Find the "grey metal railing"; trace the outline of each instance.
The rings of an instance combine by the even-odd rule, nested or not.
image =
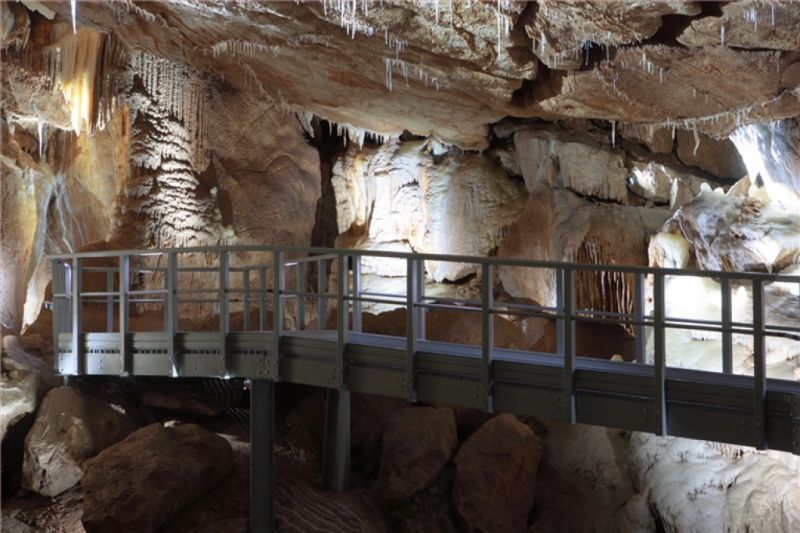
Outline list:
[[[635,332],[635,361],[645,364],[645,330],[652,327],[656,409],[663,423],[665,412],[666,331],[670,328],[715,332],[721,335],[722,374],[733,374],[733,334],[750,335],[753,339],[753,400],[756,413],[762,413],[766,387],[766,337],[788,337],[800,340],[800,326],[779,326],[765,322],[764,286],[769,282],[800,283],[800,276],[667,269],[614,265],[593,265],[516,259],[361,250],[260,246],[235,246],[142,250],[100,251],[52,256],[53,288],[53,333],[56,341],[61,333],[71,333],[72,353],[81,354],[80,334],[85,330],[83,319],[84,304],[105,306],[106,331],[121,336],[120,354],[125,372],[131,369],[125,340],[130,332],[130,309],[132,305],[162,305],[174,377],[180,377],[176,341],[181,304],[211,304],[218,310],[220,342],[225,360],[225,338],[230,332],[231,304],[241,306],[244,332],[251,330],[251,311],[258,308],[258,331],[273,331],[274,351],[278,352],[281,334],[285,332],[287,302],[294,301],[295,333],[307,330],[307,310],[315,309],[318,330],[325,330],[330,301],[336,303],[337,386],[344,386],[345,352],[349,332],[362,332],[364,306],[380,304],[406,308],[406,397],[414,397],[414,359],[418,343],[426,340],[425,312],[434,308],[481,314],[482,404],[491,409],[490,367],[495,349],[493,316],[541,317],[557,321],[557,355],[563,367],[563,387],[574,419],[575,330],[577,322],[595,322],[629,327]],[[720,283],[721,320],[666,316],[665,280],[672,276],[690,276],[715,279]],[[633,282],[633,311],[629,313],[576,307],[576,274],[580,272],[611,272],[629,275]],[[494,282],[498,268],[530,268],[550,271],[555,279],[556,304],[552,306],[495,299]],[[480,300],[426,295],[425,261],[457,262],[472,265],[481,276]],[[361,265],[370,258],[405,262],[405,294],[371,291],[365,288]],[[753,318],[750,322],[732,321],[731,288],[733,284],[749,284],[752,290]],[[181,274],[201,275],[206,284],[215,277],[215,286],[192,287],[178,282]],[[252,252],[271,254],[271,261],[249,264],[239,256]],[[106,290],[88,291],[83,289],[86,277],[97,276],[92,284],[104,286]],[[181,257],[200,258],[207,263],[216,256],[214,264],[180,263]],[[652,286],[652,315],[646,312],[647,287]],[[336,273],[337,287],[331,292],[328,272]],[[241,284],[230,283],[232,273],[242,277]],[[163,276],[163,287],[152,285],[159,276]],[[78,357],[77,373],[81,373],[84,358]],[[294,279],[294,287],[287,288],[287,274]],[[316,272],[316,291],[308,286]],[[132,280],[148,276],[152,278],[132,284]],[[103,262],[100,266],[90,265],[90,260]],[[276,367],[270,375],[278,376]]]

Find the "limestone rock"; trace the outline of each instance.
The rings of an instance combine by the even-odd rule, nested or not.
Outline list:
[[[800,211],[800,124],[796,118],[769,124],[747,125],[739,128],[730,136],[746,165],[750,180],[764,191],[769,200],[795,213]]]
[[[559,145],[557,155],[560,167],[559,177],[563,186],[571,189],[580,194],[606,200],[613,200],[624,204],[627,197],[627,191],[625,186],[627,174],[623,159],[618,153],[596,149],[580,143],[564,143]]]
[[[548,187],[540,185],[531,195],[525,210],[519,220],[509,231],[498,250],[498,256],[529,259],[607,264],[645,265],[647,261],[647,242],[650,234],[662,225],[668,214],[667,209],[651,209],[619,205],[590,203],[566,191],[560,190],[553,191]],[[602,273],[589,272],[578,274],[578,305],[613,311],[623,311],[631,308],[632,282],[629,275],[615,274],[603,277]],[[550,270],[515,267],[499,267],[498,271],[505,290],[515,298],[525,298],[541,305],[553,305],[555,301],[555,275]],[[533,227],[537,228],[536,233],[529,230]]]
[[[25,440],[25,457],[23,467],[23,486],[46,496],[56,496],[80,481],[85,471],[83,462],[113,444],[121,440],[138,427],[138,415],[121,399],[107,399],[71,388],[60,387],[50,391],[44,399],[37,413],[36,419]]]
[[[398,138],[391,138],[378,149],[350,147],[344,159],[335,165],[332,179],[337,199],[337,221],[341,235],[358,231],[359,239],[348,238],[349,247],[404,250],[403,243],[407,243],[413,251],[473,255],[485,255],[499,244],[505,229],[515,221],[521,210],[524,196],[518,185],[490,157],[475,153],[460,153],[456,150],[434,153],[433,140],[401,142]],[[426,261],[427,277],[436,281],[456,280],[476,271],[476,266],[448,262]],[[404,276],[405,272],[403,262],[367,257],[362,264],[364,274],[379,273],[383,276]],[[365,290],[373,290],[371,279],[365,278]]]
[[[409,407],[408,403],[402,399],[368,394],[352,394],[351,399],[351,444],[353,451],[353,457],[362,471],[368,474],[377,474],[381,463],[383,436],[394,412]]]
[[[682,162],[687,165],[697,167],[717,177],[724,179],[740,179],[748,172],[733,142],[729,140],[718,140],[698,132],[696,140],[693,132],[685,130],[678,130],[676,140],[676,153]]]
[[[792,211],[774,203],[767,204],[757,199],[726,195],[720,190],[713,191],[706,189],[676,212],[665,228],[678,228],[683,238],[691,245],[698,266],[703,269],[737,271],[757,270],[776,271],[796,262],[800,254],[800,211]]]
[[[154,531],[175,511],[201,496],[220,482],[232,470],[233,460],[231,446],[222,438],[192,424],[169,427],[156,423],[140,429],[118,443],[86,462],[82,484],[85,490],[83,524],[88,533],[111,531]]]
[[[170,378],[153,378],[139,384],[142,405],[180,413],[191,413],[206,416],[216,416],[235,405],[241,400],[244,386],[241,379],[228,380],[212,378],[185,378],[176,383]]]
[[[603,506],[609,514],[621,507],[634,492],[626,464],[628,456],[628,437],[626,433],[616,429],[559,422],[546,423],[547,431],[544,442],[546,448],[545,463],[561,478],[578,487],[578,494]]]
[[[501,414],[489,420],[462,445],[455,458],[456,470],[453,486],[453,499],[457,514],[464,530],[469,531],[499,532],[504,531],[523,531],[526,527],[528,514],[533,503],[536,484],[536,476],[542,452],[541,444],[531,429],[511,415]]]
[[[413,407],[397,410],[389,421],[383,436],[381,468],[373,490],[378,500],[386,507],[392,507],[407,501],[411,496],[429,486],[437,477],[455,450],[458,444],[455,419],[451,410],[446,408]]]
[[[796,30],[800,17],[792,4],[787,2],[778,2],[766,4],[751,0],[746,0],[723,5],[721,16],[712,16],[695,19],[678,37],[678,42],[690,47],[723,45],[739,48],[769,48],[781,50],[800,50],[800,38]]]
[[[794,531],[800,526],[800,458],[789,453],[772,451],[761,452],[751,448],[686,439],[634,433],[631,439],[630,464],[635,483],[650,508],[667,531],[680,531],[718,529],[734,531]]]
[[[672,132],[670,128],[630,123],[622,123],[617,126],[619,132],[622,137],[631,141],[644,144],[653,154],[667,154],[672,152],[674,143]]]

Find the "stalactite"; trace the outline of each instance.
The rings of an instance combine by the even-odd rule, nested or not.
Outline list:
[[[117,104],[117,95],[124,91],[125,82],[118,68],[127,62],[127,51],[115,36],[111,36],[80,27],[75,34],[65,35],[44,49],[44,65],[54,89],[61,89],[70,111],[71,126],[75,133],[92,133],[96,127],[103,128],[113,114]]]

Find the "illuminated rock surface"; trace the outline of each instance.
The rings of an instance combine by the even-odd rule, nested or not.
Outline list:
[[[510,1],[184,2],[75,2],[48,3],[0,2],[1,203],[0,324],[3,328],[3,493],[12,495],[20,483],[25,433],[32,441],[27,484],[55,499],[32,496],[3,500],[3,529],[79,529],[81,511],[90,530],[126,529],[144,515],[168,531],[215,531],[246,528],[249,447],[226,432],[246,436],[248,419],[237,380],[179,391],[139,381],[123,394],[148,421],[179,423],[134,445],[127,439],[100,454],[124,467],[115,470],[90,460],[91,476],[72,488],[92,456],[114,440],[92,426],[94,408],[81,389],[57,389],[73,419],[65,422],[51,402],[38,403],[48,388],[59,385],[41,367],[52,362],[48,254],[78,250],[224,244],[287,244],[669,267],[797,273],[800,255],[799,10],[790,2],[516,2]],[[282,531],[457,531],[459,527],[529,531],[798,530],[796,456],[480,413],[440,406],[413,407],[399,399],[353,395],[354,488],[340,495],[315,487],[321,445],[322,399],[288,391],[279,418],[277,515]],[[667,313],[695,319],[720,317],[719,286],[715,279],[667,279]],[[719,334],[671,329],[667,331],[668,366],[717,371],[722,367]],[[503,267],[493,288],[496,300],[554,305],[556,288],[551,271]],[[427,261],[425,295],[479,300],[483,281],[475,264]],[[629,275],[578,275],[577,304],[613,312],[632,311],[634,283]],[[555,351],[555,323],[546,319],[495,316],[495,345],[503,348]],[[437,309],[425,315],[428,340],[480,344],[480,315]],[[579,355],[632,358],[632,332],[594,324],[576,330]],[[404,295],[406,286],[404,262],[371,258],[362,263],[364,289]],[[764,286],[767,320],[779,326],[800,322],[800,298],[796,285],[768,283]],[[800,380],[800,340],[789,337],[767,341],[768,377]],[[402,307],[369,304],[364,331],[403,336],[406,316]],[[416,459],[408,477],[397,459],[406,427],[421,435],[408,446],[419,452],[427,437],[441,436],[434,459]],[[218,311],[199,305],[181,309],[180,329],[217,331]],[[752,340],[734,334],[733,371],[752,374]],[[752,290],[733,286],[734,319],[751,319]],[[182,432],[211,449],[191,462],[175,451]],[[161,311],[135,309],[131,327],[161,330]],[[86,307],[85,329],[103,332],[106,318],[100,307]],[[198,274],[181,287],[216,288],[215,274]],[[272,261],[268,253],[232,256],[232,263]],[[162,287],[160,274],[136,279],[137,288]],[[307,306],[306,323],[336,323]],[[372,488],[378,483],[391,510],[379,510]],[[180,423],[195,422],[226,436],[225,441]],[[86,290],[105,290],[102,276],[89,275]],[[428,435],[430,410],[447,419]],[[126,466],[135,455],[156,473]],[[117,505],[126,493],[142,497],[133,506]],[[238,307],[230,319],[233,329],[242,327],[243,313]],[[297,323],[292,301],[287,307],[287,326]],[[191,266],[211,265],[213,258],[199,256]]]

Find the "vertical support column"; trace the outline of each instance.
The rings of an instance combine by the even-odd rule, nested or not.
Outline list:
[[[179,359],[177,347],[178,314],[177,295],[177,252],[169,252],[167,255],[167,268],[165,276],[166,294],[166,315],[167,319],[165,331],[167,337],[168,349],[168,355],[170,359],[173,377],[180,377],[181,373],[181,363]]]
[[[480,396],[479,400],[482,407],[489,412],[493,411],[491,372],[492,360],[492,355],[494,344],[493,296],[493,265],[485,261],[482,265],[481,293],[482,297],[481,315],[482,323],[482,356],[481,375]]]
[[[732,306],[731,283],[730,278],[724,277],[720,279],[721,303],[722,348],[722,372],[725,374],[732,374],[732,358],[733,352],[732,331]]]
[[[229,310],[229,295],[228,291],[229,279],[229,253],[226,249],[219,252],[219,270],[218,293],[219,321],[219,342],[220,358],[223,365],[225,377],[229,375],[230,362],[229,361],[228,336],[230,323]]]
[[[81,336],[82,324],[82,307],[81,303],[82,279],[82,258],[78,257],[72,258],[71,297],[72,327],[72,341],[71,350],[76,362],[75,373],[78,375],[85,373],[86,367],[86,363],[82,348]]]
[[[298,330],[302,332],[305,328],[305,316],[306,282],[305,278],[306,272],[304,262],[298,262],[297,267],[297,285],[296,285],[298,294],[297,299]]]
[[[317,300],[318,312],[318,328],[320,331],[326,329],[327,309],[327,298],[322,295],[327,293],[327,277],[325,265],[325,259],[318,261],[318,268],[317,272],[318,280],[318,296]]]
[[[340,492],[348,488],[350,469],[350,392],[346,390],[326,389],[326,406],[323,451],[322,478],[324,489]]]
[[[250,505],[250,532],[275,532],[275,494],[276,490],[275,477],[274,434],[275,419],[274,398],[274,382],[267,380],[255,379],[251,381],[250,402],[250,432],[251,456],[250,463],[251,469],[250,488],[251,492]]]
[[[267,330],[267,296],[266,269],[263,267],[259,267],[259,274],[260,300],[259,303],[259,328],[262,332]]]
[[[242,271],[243,281],[243,331],[247,332],[250,328],[250,270],[246,269]]]
[[[635,359],[638,364],[644,364],[646,361],[646,345],[645,343],[646,329],[644,325],[645,305],[644,274],[638,272],[633,274],[634,278],[634,318],[636,322],[634,326],[635,340]]]
[[[123,255],[119,257],[119,319],[119,351],[123,376],[133,374],[133,366],[130,353],[128,340],[129,326],[129,299],[130,277],[130,255]]]
[[[556,271],[557,287],[557,306],[562,316],[557,321],[557,352],[563,359],[564,370],[563,381],[564,402],[566,409],[566,419],[574,423],[576,418],[574,387],[575,345],[575,326],[574,319],[575,307],[574,284],[574,271],[569,268],[561,268]]]
[[[270,351],[272,356],[268,358],[267,376],[273,380],[277,380],[279,375],[280,357],[280,344],[284,321],[282,300],[283,296],[284,288],[283,252],[276,249],[273,253],[273,329],[272,345]]]
[[[113,271],[109,269],[106,273],[106,332],[111,333],[114,331],[114,286]]]
[[[666,435],[668,431],[667,422],[665,384],[666,360],[665,327],[666,322],[665,311],[665,285],[664,274],[660,272],[654,272],[653,296],[654,300],[654,364],[653,375],[654,379],[655,421],[654,433],[658,435]]]
[[[336,387],[342,388],[344,384],[345,354],[346,349],[347,335],[349,324],[348,307],[346,302],[347,290],[347,279],[348,275],[347,264],[347,256],[341,252],[337,257],[338,279],[337,316],[337,341],[336,366],[332,380]]]
[[[410,402],[415,401],[415,372],[414,367],[417,348],[418,314],[421,310],[417,305],[417,283],[418,279],[416,273],[418,265],[415,259],[408,257],[407,260],[406,317],[406,371],[403,380],[406,398]]]
[[[353,281],[352,290],[353,302],[352,306],[353,310],[353,331],[360,332],[362,331],[362,304],[360,300],[361,294],[361,255],[357,254],[351,255],[353,268]]]
[[[766,385],[766,364],[765,355],[766,351],[765,334],[765,319],[763,293],[763,283],[761,279],[752,279],[753,305],[753,337],[754,349],[753,353],[754,365],[754,372],[753,403],[755,424],[754,431],[754,446],[760,449],[765,449],[768,445],[766,438],[766,418],[765,407]]]

